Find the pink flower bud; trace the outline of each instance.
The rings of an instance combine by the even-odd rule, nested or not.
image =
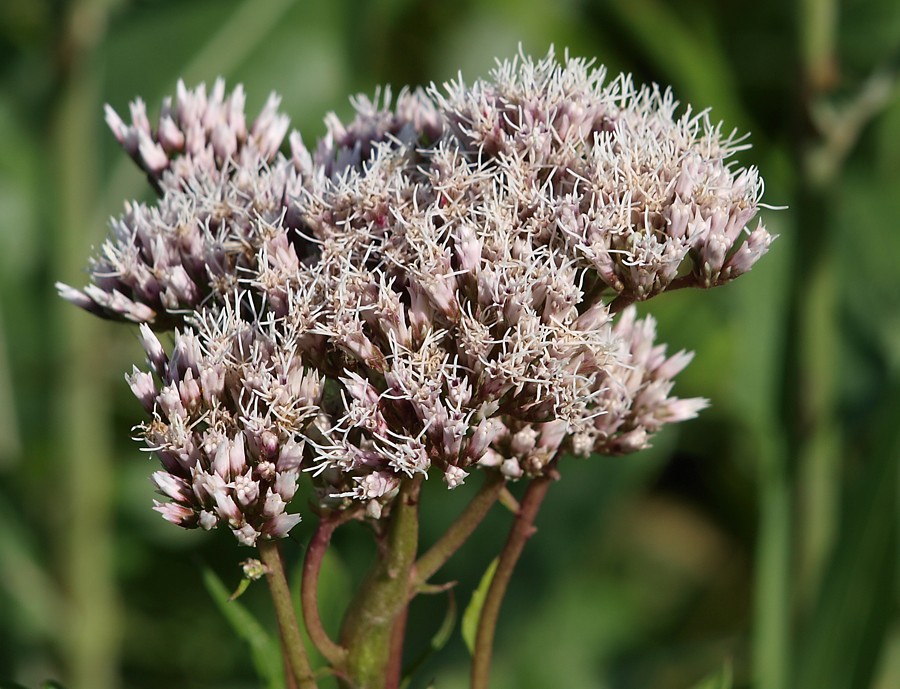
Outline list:
[[[237,501],[241,506],[246,507],[255,502],[259,494],[259,483],[252,478],[252,470],[248,469],[246,474],[242,475],[236,475],[232,483],[232,488]]]
[[[449,465],[444,472],[444,480],[450,490],[461,486],[468,475],[468,473],[459,467],[453,465]]]
[[[523,471],[519,463],[516,459],[510,458],[505,460],[504,460],[500,466],[500,471],[506,478],[514,480],[519,478],[523,475]]]
[[[255,546],[261,532],[258,531],[249,524],[246,523],[238,528],[233,528],[232,530],[239,543],[248,546]]]
[[[153,509],[160,513],[164,519],[176,525],[189,528],[195,525],[196,521],[196,516],[193,510],[189,508],[176,503],[161,503],[155,500]]]
[[[283,513],[286,505],[286,502],[278,492],[268,489],[263,508],[264,515],[268,517],[274,517]]]
[[[282,498],[286,502],[290,502],[296,492],[298,485],[298,473],[295,469],[290,471],[281,471],[276,473],[274,485],[275,490]]]
[[[286,536],[294,526],[296,526],[301,520],[301,516],[297,514],[282,513],[268,520],[263,527],[264,534],[270,538],[281,538]]]
[[[164,495],[177,502],[186,503],[190,502],[192,496],[192,492],[189,484],[183,479],[173,475],[166,471],[155,471],[151,477],[153,482],[159,491]]]
[[[159,340],[150,328],[145,324],[141,324],[139,328],[139,339],[144,350],[147,356],[148,361],[158,376],[163,377],[168,362],[168,358]]]
[[[138,370],[135,365],[131,374],[125,377],[133,393],[147,412],[152,413],[155,407],[157,392],[155,383],[151,374]]]
[[[188,369],[182,381],[178,383],[178,388],[182,403],[186,409],[196,409],[199,405],[201,398],[200,386],[194,377],[191,369]]]

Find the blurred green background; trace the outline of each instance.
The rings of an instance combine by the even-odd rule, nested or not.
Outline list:
[[[494,674],[497,689],[686,689],[730,661],[737,686],[764,689],[900,688],[900,625],[897,562],[900,401],[900,103],[900,4],[894,0],[733,0],[381,1],[199,0],[2,0],[0,15],[0,678],[32,686],[53,677],[72,689],[152,688],[239,689],[259,686],[248,651],[203,587],[204,566],[233,588],[239,579],[238,561],[251,555],[229,536],[175,530],[151,511],[153,461],[129,440],[129,427],[143,416],[121,376],[142,357],[133,328],[98,321],[56,298],[54,280],[83,285],[85,260],[126,198],[147,197],[146,183],[103,126],[103,102],[122,112],[140,94],[154,112],[180,76],[190,85],[220,75],[246,85],[252,115],[274,89],[308,143],[322,134],[325,111],[349,115],[348,94],[392,85],[439,83],[461,71],[469,82],[518,49],[543,56],[551,43],[647,81],[673,85],[678,97],[753,136],[740,164],[760,166],[767,183],[766,202],[788,209],[762,213],[779,237],[768,256],[741,281],[710,293],[677,292],[651,302],[664,341],[698,354],[675,388],[681,396],[709,396],[713,406],[698,419],[662,433],[653,450],[632,457],[565,461],[518,569],[501,617]],[[334,628],[341,606],[372,552],[361,526],[340,531],[321,591],[326,622]],[[510,515],[499,508],[446,570],[461,608],[504,538]],[[414,687],[466,687],[467,655],[457,630],[443,653],[428,661]],[[434,539],[477,487],[476,481],[452,494],[433,481],[425,500],[424,540]],[[409,657],[423,650],[445,616],[447,597],[417,599],[412,612]],[[241,600],[270,624],[266,590],[257,584]],[[312,526],[304,522],[285,551],[295,565]]]

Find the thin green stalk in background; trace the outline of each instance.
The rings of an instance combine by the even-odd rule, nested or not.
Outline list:
[[[753,642],[755,686],[761,689],[787,689],[790,675],[791,563],[791,482],[783,437],[762,438],[759,462],[760,483],[759,487],[760,513],[757,540]]]
[[[59,488],[64,497],[67,511],[62,535],[69,602],[61,640],[67,665],[67,685],[75,689],[110,689],[116,686],[119,644],[118,617],[112,562],[111,485],[111,437],[105,423],[108,418],[108,391],[93,378],[104,355],[100,324],[72,311],[58,299],[51,308],[57,331],[59,370],[55,446],[65,453],[66,473]],[[97,141],[99,102],[99,76],[93,57],[105,31],[107,17],[116,0],[83,0],[69,5],[60,48],[60,94],[56,107],[48,160],[53,160],[59,197],[54,220],[54,274],[68,280],[80,274],[82,246],[98,194]]]

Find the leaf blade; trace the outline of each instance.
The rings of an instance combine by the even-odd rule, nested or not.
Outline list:
[[[494,558],[485,571],[477,587],[473,592],[471,599],[462,616],[461,631],[463,639],[470,654],[474,654],[475,640],[481,612],[491,583],[498,564],[498,558]]]

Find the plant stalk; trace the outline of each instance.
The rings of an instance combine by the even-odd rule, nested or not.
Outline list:
[[[344,648],[331,639],[321,622],[318,606],[318,582],[323,558],[328,548],[333,533],[338,526],[346,521],[344,512],[338,516],[323,515],[308,546],[303,567],[301,589],[301,604],[305,626],[311,641],[326,660],[335,668],[343,668],[347,653]]]
[[[427,582],[457,551],[468,539],[484,518],[497,500],[505,484],[503,477],[499,472],[489,472],[481,488],[464,510],[443,535],[416,563],[411,589],[413,594]]]
[[[550,486],[555,479],[555,471],[551,469],[550,474],[533,479],[529,485],[521,502],[520,510],[516,516],[505,545],[499,557],[498,563],[482,608],[476,635],[471,675],[471,689],[488,689],[489,684],[493,645],[497,622],[502,602],[514,569],[527,541],[535,531],[533,523]]]
[[[283,647],[299,689],[317,689],[317,685],[308,659],[297,620],[289,587],[285,576],[284,569],[277,542],[267,540],[259,542],[258,547],[262,561],[266,566],[266,578],[274,605]]]
[[[392,506],[392,513],[386,537],[380,548],[377,558],[347,611],[342,626],[341,643],[348,650],[345,669],[349,678],[343,686],[354,689],[386,689],[392,646],[392,636],[398,616],[402,615],[408,602],[411,569],[414,565],[418,542],[418,512],[419,492],[423,476],[403,480],[399,493]]]
[[[406,631],[409,607],[407,603],[395,620],[391,634],[390,656],[386,673],[385,685],[385,689],[398,689],[403,676],[403,653]]]

